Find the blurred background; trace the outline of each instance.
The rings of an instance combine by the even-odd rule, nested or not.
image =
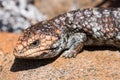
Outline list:
[[[86,8],[99,7],[120,7],[120,0],[0,0],[0,32],[9,32],[20,33],[25,29],[31,25],[32,25],[43,20],[47,20],[52,18],[56,16],[65,12],[82,8]]]

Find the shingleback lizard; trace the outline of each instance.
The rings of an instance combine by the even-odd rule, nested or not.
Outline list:
[[[68,58],[74,57],[82,50],[83,46],[87,46],[87,45],[91,46],[94,45],[98,46],[103,45],[107,45],[114,46],[120,48],[120,8],[88,8],[84,9],[80,9],[68,12],[60,15],[52,19],[40,22],[26,29],[20,37],[19,36],[18,42],[14,50],[14,54],[16,58],[26,58],[39,59],[52,58],[58,55],[62,52],[63,52],[61,55]]]

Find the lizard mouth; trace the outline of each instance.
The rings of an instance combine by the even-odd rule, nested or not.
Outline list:
[[[20,53],[15,50],[14,49],[14,54],[16,58],[30,58],[35,59],[40,58],[38,59],[42,58],[41,59],[46,55],[48,54],[49,56],[49,51],[50,53],[53,49],[54,50],[58,48],[52,48],[41,50],[38,49],[40,48],[36,49],[30,49],[22,53]]]
[[[49,49],[41,50],[35,50],[32,49],[28,50],[22,53],[15,52],[14,54],[16,58],[35,58],[40,56],[40,55],[48,53],[50,50]]]

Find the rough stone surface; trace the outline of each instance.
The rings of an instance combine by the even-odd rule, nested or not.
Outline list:
[[[0,37],[3,37],[1,38],[0,39],[0,80],[120,80],[120,53],[117,48],[111,47],[87,47],[79,54],[78,54],[76,58],[64,59],[66,58],[58,57],[53,59],[37,60],[23,60],[15,59],[12,53],[12,51],[16,43],[17,39],[19,35],[17,34],[4,33],[0,33]],[[7,40],[6,38],[7,36]]]

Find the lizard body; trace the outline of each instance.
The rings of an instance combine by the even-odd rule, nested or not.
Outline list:
[[[62,56],[67,57],[74,57],[82,50],[83,46],[91,45],[89,46],[96,45],[107,45],[114,46],[120,48],[120,8],[94,8],[92,9],[89,8],[85,9],[80,9],[68,12],[60,15],[50,20],[43,21],[36,24],[26,29],[23,33],[18,40],[18,42],[15,49],[14,48],[14,53],[15,57],[20,58],[27,58],[40,59],[51,58],[56,56],[62,52]]]

